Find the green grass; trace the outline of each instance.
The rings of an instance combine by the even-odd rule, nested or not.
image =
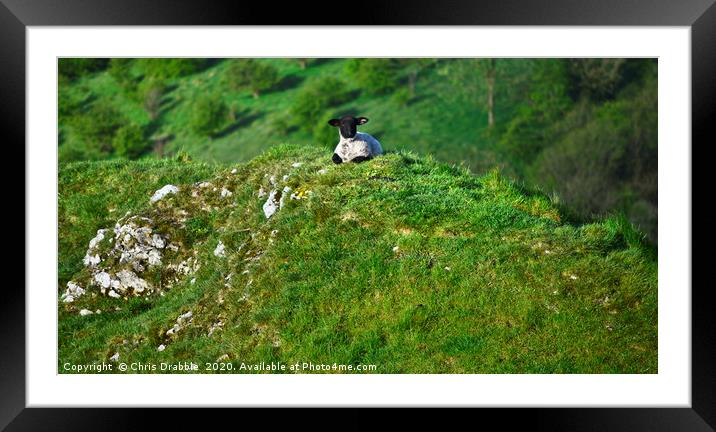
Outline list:
[[[329,150],[316,147],[276,146],[245,164],[225,166],[178,160],[123,162],[84,162],[61,166],[59,191],[60,289],[71,279],[89,290],[87,294],[71,304],[59,303],[59,372],[64,363],[88,364],[105,362],[117,352],[122,362],[192,362],[202,365],[226,355],[235,369],[243,363],[377,364],[376,373],[657,373],[657,267],[655,253],[626,221],[616,217],[585,225],[571,224],[545,194],[512,183],[495,170],[483,176],[409,152],[394,152],[362,164],[332,165]],[[100,295],[97,287],[89,287],[81,259],[97,229],[110,227],[127,212],[153,218],[156,231],[182,245],[172,263],[196,255],[202,267],[163,293],[142,298],[113,299]],[[306,192],[301,200],[286,199],[286,205],[268,220],[264,217],[259,189],[270,190],[271,175],[297,193]],[[173,339],[164,335],[180,314],[192,310],[194,320]],[[149,196],[169,182],[181,190],[151,206]],[[233,193],[229,198],[191,184],[205,179],[220,191],[224,187]],[[226,245],[226,258],[212,254],[219,240]],[[102,310],[101,314],[78,316],[81,309]],[[210,327],[221,320],[223,326],[208,337]],[[163,281],[161,269],[152,280]],[[185,223],[177,223],[184,210]],[[156,351],[163,342],[167,350]]]

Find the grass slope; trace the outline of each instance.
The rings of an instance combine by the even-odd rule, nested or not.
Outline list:
[[[224,76],[228,63],[220,60],[204,71],[170,81],[171,89],[163,98],[161,114],[152,127],[155,134],[173,136],[165,150],[170,155],[182,149],[198,160],[223,163],[245,162],[271,147],[285,143],[334,147],[338,140],[337,132],[328,135],[332,139],[319,143],[309,134],[294,127],[289,112],[299,92],[313,80],[329,77],[339,77],[357,97],[333,109],[335,113],[349,112],[370,117],[371,121],[360,130],[376,135],[390,149],[415,151],[434,155],[437,159],[453,163],[464,162],[478,172],[494,165],[496,156],[486,155],[485,149],[494,144],[487,135],[487,115],[481,107],[483,101],[466,101],[440,74],[440,70],[428,69],[417,80],[416,99],[407,105],[398,104],[388,95],[374,95],[364,92],[346,76],[344,71],[346,59],[323,59],[302,70],[296,63],[285,59],[267,59],[266,61],[277,69],[282,81],[277,87],[255,99],[248,91],[240,92],[227,91]],[[103,101],[113,106],[133,122],[144,125],[150,124],[150,119],[140,103],[127,95],[106,71],[66,84],[68,98],[82,99],[90,92]],[[237,114],[236,121],[228,125],[213,139],[193,133],[188,126],[194,101],[200,94],[220,94],[227,105],[235,107]],[[506,121],[517,108],[513,99],[501,98],[496,108],[497,122]],[[73,147],[80,138],[74,136],[71,126],[66,128],[66,143],[62,146]],[[513,68],[524,67],[518,60],[506,67]]]
[[[72,303],[59,303],[59,372],[65,363],[87,364],[106,362],[117,352],[122,362],[194,362],[201,365],[221,359],[242,373],[241,365],[265,362],[377,365],[376,373],[657,373],[657,266],[654,251],[645,247],[629,224],[618,218],[580,226],[569,224],[546,196],[510,182],[494,171],[479,178],[462,169],[404,152],[391,153],[367,163],[332,165],[329,150],[279,145],[246,163],[226,168],[178,159],[134,162],[82,162],[61,167],[59,181],[60,291],[70,279],[79,282],[89,292]],[[201,264],[197,272],[179,281],[171,289],[145,297],[114,299],[100,295],[97,287],[88,286],[82,258],[97,229],[111,227],[126,211],[156,220],[154,230],[181,245],[176,260],[195,255]],[[285,206],[267,220],[257,191],[286,187],[303,199],[285,198]],[[180,191],[152,205],[148,201],[153,192],[168,183],[179,185]],[[189,310],[194,318],[176,335],[165,333]],[[159,287],[164,281],[161,267],[150,280]],[[226,246],[226,257],[213,254],[219,240]],[[80,317],[82,307],[103,313]],[[209,180],[211,187],[196,186],[198,180]],[[233,193],[227,197],[217,192],[225,188]]]

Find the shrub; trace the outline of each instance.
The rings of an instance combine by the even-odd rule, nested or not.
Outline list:
[[[137,60],[146,78],[151,78],[163,80],[169,80],[198,72],[205,64],[205,59],[181,58],[151,58],[149,59],[139,59]]]
[[[76,135],[88,146],[96,148],[105,153],[111,153],[113,149],[112,145],[112,141],[116,132],[126,121],[122,114],[111,105],[103,100],[95,103],[85,112],[73,116],[70,123]]]
[[[74,161],[97,160],[106,159],[107,154],[100,152],[98,148],[90,146],[83,142],[75,140],[65,140],[65,142],[61,143],[58,148],[58,158],[60,163],[65,163]]]
[[[656,81],[646,85],[637,93],[626,98],[622,97],[595,107],[584,99],[555,126],[555,143],[543,150],[533,163],[531,180],[554,190],[582,217],[619,210],[625,213],[655,240],[656,232],[658,178],[657,173],[657,116],[655,108],[657,101]]]
[[[66,84],[61,83],[58,87],[58,120],[61,127],[67,124],[71,121],[72,117],[80,113],[82,110],[95,96],[87,87],[82,85],[73,87]]]
[[[408,58],[404,59],[397,59],[396,62],[400,65],[407,76],[408,91],[408,100],[416,96],[416,87],[419,76],[427,69],[436,65],[436,59],[422,58]]]
[[[294,125],[292,124],[292,120],[289,113],[283,112],[272,117],[269,122],[270,128],[274,134],[282,136],[286,136],[294,129]]]
[[[351,95],[345,83],[333,77],[325,77],[308,83],[297,95],[290,110],[294,123],[300,128],[306,131],[313,131],[314,127],[319,123],[325,123],[328,119],[323,117],[328,109],[343,103],[347,101]]]
[[[339,140],[337,128],[328,125],[327,121],[332,118],[337,117],[336,113],[333,111],[326,111],[320,116],[320,120],[313,123],[312,136],[315,144],[332,149],[335,147]]]
[[[60,58],[58,61],[58,73],[61,79],[75,80],[76,79],[105,69],[109,63],[109,59],[91,58]]]
[[[369,59],[352,59],[347,62],[346,67],[346,72],[363,88],[370,93],[378,95],[390,93],[398,87],[399,83],[399,63],[393,59],[367,58]]]
[[[543,149],[553,144],[549,139],[553,137],[556,126],[574,105],[568,94],[568,80],[566,76],[564,60],[556,60],[543,60],[536,63],[530,74],[527,91],[527,102],[521,105],[514,116],[507,124],[505,130],[500,139],[499,146],[500,151],[507,155],[511,162],[520,169],[531,162],[539,153]],[[576,108],[571,115],[576,117],[570,121],[578,123],[580,111]]]
[[[136,78],[131,71],[134,64],[134,59],[124,58],[112,58],[109,62],[108,72],[117,83],[121,87],[126,91],[133,89],[136,84]]]
[[[210,137],[216,133],[221,127],[225,125],[228,113],[227,105],[223,101],[219,95],[205,95],[199,96],[192,105],[192,109],[189,121],[189,126],[192,131],[197,134]]]
[[[280,78],[276,68],[262,61],[251,59],[233,59],[229,65],[225,74],[225,79],[229,88],[234,91],[241,91],[246,90],[250,91],[255,98],[259,97],[260,93],[271,89],[279,82]]]
[[[402,88],[395,91],[391,98],[394,103],[400,107],[404,107],[408,105],[411,100],[411,92],[409,88]]]
[[[627,59],[611,58],[579,58],[577,59],[569,59],[567,65],[567,69],[571,84],[570,92],[573,98],[586,97],[592,100],[597,101],[607,100],[613,98],[622,78],[622,68]]]
[[[139,156],[150,147],[149,142],[145,137],[144,131],[142,127],[136,124],[129,124],[119,128],[116,133],[112,141],[112,145],[116,154],[116,155],[133,159]]]

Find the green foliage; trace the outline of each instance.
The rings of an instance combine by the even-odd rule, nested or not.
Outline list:
[[[234,91],[240,91],[249,90],[256,99],[261,93],[269,90],[278,84],[280,77],[276,68],[268,64],[252,59],[232,59],[226,71],[225,76],[226,81],[229,88]]]
[[[166,85],[163,80],[156,78],[149,78],[141,82],[137,91],[139,99],[142,101],[144,108],[151,120],[156,120],[160,113],[162,98],[166,91]]]
[[[71,125],[76,136],[87,146],[95,147],[101,152],[107,154],[111,153],[113,149],[112,142],[117,130],[127,122],[126,118],[108,102],[104,100],[93,102],[89,109],[72,117]]]
[[[319,118],[325,121],[316,121],[312,131],[314,143],[324,148],[334,149],[338,141],[338,132],[336,128],[326,123],[329,119],[337,117],[336,112],[332,110],[326,110]]]
[[[126,91],[132,91],[136,85],[137,79],[133,72],[133,67],[135,63],[135,60],[130,58],[113,58],[109,60],[108,74]]]
[[[428,58],[404,58],[396,60],[406,75],[408,86],[407,90],[408,94],[408,98],[412,98],[416,96],[416,87],[418,79],[427,69],[437,65],[437,60]],[[396,93],[403,93],[405,92],[399,89]]]
[[[346,62],[346,71],[357,83],[363,89],[372,94],[379,95],[390,93],[398,87],[399,81],[400,66],[398,61],[394,59],[374,58],[365,58],[363,59],[351,59]]]
[[[60,128],[62,128],[72,121],[73,116],[78,114],[96,97],[86,87],[80,86],[76,88],[70,89],[70,87],[65,85],[60,85],[58,91],[58,120]]]
[[[504,133],[500,138],[499,147],[507,156],[514,163],[522,169],[532,161],[542,149],[550,145],[549,137],[555,122],[562,118],[568,109],[573,105],[567,94],[568,83],[565,73],[565,64],[563,60],[545,60],[535,62],[529,80],[528,103],[520,106],[515,116],[508,123]]]
[[[108,64],[108,59],[94,58],[60,58],[58,61],[58,73],[61,79],[66,79],[70,81],[104,70]]]
[[[625,58],[581,58],[567,60],[567,71],[570,82],[570,92],[573,98],[585,97],[597,101],[607,100],[613,98],[622,78],[622,69],[626,62]]]
[[[311,65],[317,62],[318,59],[312,58],[295,58],[293,59],[289,59],[287,60],[291,62],[298,65],[300,69],[304,70]]]
[[[409,103],[412,97],[409,88],[402,88],[395,91],[392,96],[391,99],[395,104],[401,107],[406,107]]]
[[[146,139],[144,130],[141,126],[131,123],[123,126],[118,129],[112,141],[112,145],[116,154],[121,157],[125,157],[131,159],[137,158],[150,147],[149,140]]]
[[[82,141],[74,140],[72,141],[62,138],[58,150],[58,158],[61,164],[72,162],[85,161],[92,161],[106,159],[109,155],[109,153],[103,152],[96,146],[88,145]]]
[[[325,124],[330,118],[323,117],[329,109],[347,101],[350,97],[350,92],[344,82],[332,77],[325,77],[309,83],[297,94],[291,107],[290,112],[294,123],[300,128],[305,130],[312,131],[320,123]]]
[[[136,60],[145,77],[162,80],[169,80],[196,73],[206,64],[206,59],[192,58],[144,58]]]
[[[555,125],[555,144],[544,150],[533,165],[534,178],[557,191],[570,206],[582,215],[603,214],[616,209],[632,215],[632,220],[639,222],[640,227],[656,239],[657,177],[657,114],[654,108],[657,102],[656,82],[652,82],[627,98],[620,98],[594,108],[583,101]]]
[[[192,131],[197,134],[207,136],[211,136],[217,132],[226,124],[228,112],[228,107],[219,95],[206,94],[197,96],[192,106],[191,115],[189,121],[189,126]]]

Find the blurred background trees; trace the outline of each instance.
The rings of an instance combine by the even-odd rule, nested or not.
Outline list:
[[[420,58],[300,59],[65,59],[59,60],[58,133],[60,163],[78,160],[171,156],[182,150],[196,159],[225,163],[246,161],[272,145],[286,142],[332,148],[338,141],[337,131],[326,123],[329,118],[346,114],[365,115],[372,120],[361,129],[376,135],[388,150],[408,149],[431,154],[440,160],[465,165],[478,174],[496,167],[516,179],[537,185],[564,205],[571,217],[585,221],[599,214],[621,212],[657,241],[657,63],[655,59],[510,59],[504,58],[426,59]]]
[[[228,88],[235,91],[249,90],[254,98],[258,98],[262,92],[269,90],[277,84],[280,80],[279,75],[276,69],[270,65],[253,59],[230,59],[230,64],[226,71],[226,80]]]
[[[219,94],[201,94],[196,97],[193,105],[189,122],[189,126],[195,134],[211,137],[219,131],[226,123],[228,119],[228,108],[221,98]]]

